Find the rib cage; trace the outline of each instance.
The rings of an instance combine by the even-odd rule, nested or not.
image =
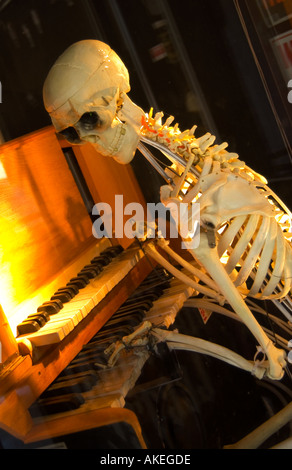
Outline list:
[[[221,235],[218,247],[218,254],[224,264],[236,287],[239,287],[242,294],[248,296],[260,299],[277,299],[285,297],[290,292],[292,281],[291,282],[292,268],[292,255],[291,248],[283,233],[281,225],[273,218],[252,214],[248,216],[239,216],[234,218],[225,228]]]
[[[169,127],[172,117],[162,124],[161,119],[164,113],[158,113],[153,119],[151,111],[144,125],[142,133],[145,140],[157,147],[163,152],[163,147],[181,156],[186,163],[192,154],[196,156],[190,172],[186,175],[187,191],[182,200],[187,202],[196,201],[200,203],[202,208],[207,194],[213,191],[216,184],[201,190],[203,178],[212,173],[221,172],[235,174],[249,182],[261,197],[266,199],[273,206],[274,217],[262,215],[254,207],[249,214],[236,215],[222,224],[217,232],[218,242],[218,254],[234,284],[243,295],[260,299],[282,299],[291,293],[292,277],[291,214],[287,207],[267,185],[265,178],[255,172],[238,159],[238,155],[227,151],[227,144],[213,145],[215,138],[208,133],[198,139],[194,137],[193,130],[181,133],[177,125]],[[173,159],[173,168],[176,174],[183,174],[184,166]],[[168,157],[172,160],[171,156],[168,152]]]

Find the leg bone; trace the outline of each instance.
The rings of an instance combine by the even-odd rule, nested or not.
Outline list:
[[[255,319],[243,299],[226,272],[219,259],[217,252],[217,250],[209,248],[207,240],[204,234],[202,232],[199,247],[194,250],[193,256],[200,261],[207,271],[218,285],[220,290],[236,313],[237,313],[248,328],[257,340],[263,349],[269,361],[270,366],[267,372],[268,377],[272,379],[279,380],[283,377],[283,369],[286,364],[284,351],[276,348],[267,336],[261,327]]]

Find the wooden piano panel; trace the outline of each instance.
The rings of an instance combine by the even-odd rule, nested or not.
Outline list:
[[[146,206],[144,197],[135,177],[134,173],[130,164],[126,165],[119,164],[112,158],[99,155],[89,143],[81,146],[74,146],[73,149],[81,169],[94,200],[97,202],[100,201],[107,203],[111,206],[114,215],[115,201],[115,195],[123,195],[123,209],[128,204],[134,202],[140,203],[144,209],[144,214],[146,214]],[[117,241],[126,249],[133,241],[124,237],[122,238],[117,237]],[[123,227],[125,223],[131,216],[123,216]],[[115,220],[113,217],[113,232],[115,228]],[[139,153],[135,158],[143,158]]]
[[[0,183],[0,284],[1,288],[0,301],[8,319],[19,304],[30,297],[38,289],[52,278],[84,250],[96,242],[91,234],[91,223],[55,135],[51,129],[46,129],[37,133],[18,139],[0,147],[1,178]]]

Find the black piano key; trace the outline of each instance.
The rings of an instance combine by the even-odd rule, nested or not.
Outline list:
[[[128,326],[124,326],[122,327],[109,330],[103,329],[98,332],[96,336],[95,335],[96,340],[106,339],[110,339],[114,336],[117,336],[119,340],[120,339],[125,336],[127,336],[131,334],[134,330],[132,327]]]
[[[98,270],[99,274],[100,273],[103,271],[104,267],[104,265],[99,262],[94,262],[89,265],[95,268],[94,269]]]
[[[61,310],[63,307],[63,305],[61,301],[56,299],[54,302],[53,300],[53,302],[57,304]],[[49,300],[49,301],[46,302],[52,302],[52,301]]]
[[[163,293],[169,286],[169,285],[166,286],[163,287],[159,286],[150,288],[152,289],[147,289],[147,294],[151,294],[152,295],[157,296],[158,299]],[[132,297],[133,299],[136,298],[141,297],[141,295],[143,292],[143,290],[138,290],[136,294]]]
[[[72,299],[75,295],[75,294],[74,290],[67,286],[68,287],[63,287],[58,289],[54,294],[54,295],[58,295],[60,293],[67,293]]]
[[[90,268],[92,269],[86,268],[87,269],[82,269],[77,275],[78,277],[81,276],[83,277],[84,276],[88,277],[88,279],[92,279],[96,277],[99,273],[98,270],[94,269],[94,267]]]
[[[142,320],[144,318],[146,313],[148,310],[144,308],[138,308],[134,306],[131,305],[129,308],[126,308],[118,309],[111,318],[122,317],[122,316],[133,315],[141,317]]]
[[[98,274],[99,274],[101,270],[97,267],[93,266],[95,265],[92,265],[85,267],[79,272],[87,274],[88,273],[92,273],[95,278]]]
[[[135,305],[135,303],[137,303],[141,301],[145,301],[151,303],[153,306],[153,302],[159,298],[158,294],[154,295],[155,294],[150,294],[146,295],[141,295],[134,298],[131,297],[126,301],[122,304],[122,307],[126,306]]]
[[[66,368],[65,371],[67,373],[58,376],[54,383],[59,383],[74,380],[86,378],[86,380],[90,380],[93,387],[99,381],[99,377],[96,372],[97,371],[91,372],[92,371],[84,372],[80,372],[72,374]]]
[[[139,287],[139,289],[140,289],[148,287],[157,287],[155,286],[170,284],[168,283],[172,280],[171,279],[170,277],[160,276],[162,277],[156,277],[151,279],[147,279],[142,282]]]
[[[97,273],[98,275],[102,270],[102,266],[100,264],[96,263],[93,263],[86,265],[83,267],[81,271],[90,270],[94,269]]]
[[[101,255],[105,254],[105,255],[109,254],[114,256],[114,257],[118,255],[119,254],[124,251],[123,247],[120,245],[117,245],[109,247],[102,251]]]
[[[133,327],[137,326],[138,325],[144,321],[145,317],[145,312],[139,312],[136,314],[131,313],[130,315],[129,315],[125,313],[120,315],[116,315],[112,316],[111,320],[113,321],[116,320],[123,321],[123,319],[127,319],[129,321],[129,325]]]
[[[95,357],[91,358],[85,358],[82,360],[77,361],[73,363],[68,366],[68,372],[73,375],[81,373],[93,373],[97,374],[101,371],[105,370],[107,367],[107,360],[103,360],[103,358]]]
[[[76,296],[79,292],[79,289],[77,285],[72,282],[68,282],[66,285],[68,287],[70,287],[70,290],[71,288]]]
[[[128,300],[130,301],[125,301],[121,306],[122,308],[127,307],[137,306],[137,308],[141,308],[140,307],[144,309],[146,308],[148,309],[152,307],[153,303],[153,297],[151,296],[141,296],[129,299]]]
[[[105,348],[101,349],[100,350],[98,346],[97,348],[82,350],[80,352],[76,357],[71,363],[71,365],[77,364],[86,361],[93,362],[91,361],[96,361],[104,365],[108,364],[107,363],[107,358],[104,353]],[[68,372],[64,374],[67,376]]]
[[[95,273],[91,272],[87,271],[89,272],[79,272],[77,275],[77,276],[82,278],[82,279],[86,278],[88,281],[88,282],[95,277]]]
[[[114,252],[110,252],[104,253],[104,252],[100,255],[105,261],[106,259],[107,264],[108,264],[118,255]]]
[[[172,278],[172,275],[167,272],[164,267],[156,267],[147,277],[143,282],[146,281],[166,279],[168,279]]]
[[[31,315],[24,320],[23,321],[23,322],[21,323],[34,321],[38,323],[41,329],[46,323],[48,321],[43,318],[43,317],[36,314],[37,315]]]
[[[69,287],[74,293],[76,296],[79,292],[79,287],[75,284],[73,283],[75,282],[67,282],[66,287]]]
[[[113,255],[107,254],[104,253],[104,254],[99,255],[98,259],[103,262],[105,266],[109,264],[110,264],[111,260],[113,259]],[[98,258],[96,257],[92,259],[96,260]]]
[[[146,278],[140,285],[137,290],[146,291],[147,288],[151,289],[153,287],[163,286],[168,284],[170,281],[170,280],[166,278],[162,278],[148,279]]]
[[[88,284],[90,281],[91,277],[89,276],[85,273],[78,272],[80,273],[77,274],[77,278],[79,278],[83,280]]]
[[[81,271],[90,270],[95,270],[98,274],[100,271],[99,266],[94,266],[94,264],[90,264],[92,263],[88,264],[84,266],[83,267],[81,270]]]
[[[82,377],[79,377],[75,379],[60,381],[62,382],[54,382],[41,396],[41,398],[45,398],[50,397],[61,395],[76,393],[80,393],[88,391],[95,385],[96,381],[93,380],[91,376],[86,376]]]
[[[74,284],[75,285],[80,289],[84,288],[88,283],[89,285],[89,279],[86,277],[82,277],[81,275],[77,277],[73,277],[69,282],[70,284]]]
[[[144,280],[140,285],[138,289],[144,289],[153,287],[164,286],[169,285],[171,278],[167,278],[163,276],[164,277],[159,278],[159,277],[151,279]]]
[[[153,303],[148,301],[147,302],[145,301],[146,302],[141,301],[143,302],[138,302],[135,304],[126,305],[122,305],[117,311],[121,313],[126,311],[129,312],[133,312],[136,310],[142,310],[147,311],[152,307]]]
[[[60,292],[60,293],[52,295],[51,298],[51,300],[59,300],[63,303],[66,303],[70,301],[71,299],[71,295],[65,292]]]
[[[110,339],[100,340],[96,340],[98,339],[94,336],[88,343],[84,345],[81,351],[82,352],[83,351],[90,350],[103,351],[114,342],[119,340],[120,338],[119,336],[115,336],[113,335]]]
[[[110,258],[105,256],[96,256],[98,257],[94,257],[90,262],[90,264],[97,265],[103,267],[109,264],[110,262]]]
[[[55,301],[49,301],[45,302],[40,306],[37,308],[37,312],[41,312],[44,311],[51,315],[58,313],[63,307],[63,304],[56,299]]]
[[[107,358],[104,353],[104,351],[98,351],[93,350],[89,351],[85,351],[81,354],[77,354],[79,355],[70,363],[70,365],[75,366],[79,364],[83,364],[85,362],[91,363],[95,362],[99,365],[103,367],[107,365]],[[66,368],[66,373],[61,375],[63,376],[62,377],[70,376],[72,375],[69,368]],[[92,372],[94,373],[96,377],[98,377],[95,370]],[[80,372],[77,375],[79,376]],[[74,375],[76,374],[75,372]]]
[[[105,367],[93,359],[92,361],[85,360],[74,363],[74,364],[70,363],[70,365],[66,367],[67,373],[73,374],[77,374],[81,372],[93,372],[91,371],[97,372]]]
[[[50,316],[47,312],[43,311],[41,312],[40,312],[28,315],[27,319],[28,318],[31,318],[37,316],[43,318],[46,323],[50,318]]]
[[[17,324],[17,329],[18,335],[33,333],[39,330],[40,329],[40,325],[35,321],[31,320],[32,321],[24,321],[18,325]]]
[[[120,328],[125,326],[134,327],[140,324],[141,323],[140,316],[128,315],[127,316],[123,316],[111,319],[105,324],[102,330],[103,331],[105,331],[114,327],[115,328],[119,327]]]
[[[55,414],[62,412],[70,411],[78,409],[81,405],[85,403],[84,397],[80,394],[66,394],[68,395],[49,398],[40,399],[29,410],[32,417],[35,418],[48,415]]]

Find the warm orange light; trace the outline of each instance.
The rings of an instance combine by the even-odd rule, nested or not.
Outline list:
[[[0,302],[9,321],[24,301],[27,305],[27,314],[34,313],[36,306],[35,301],[29,306],[29,300],[61,272],[71,261],[97,241],[92,237],[91,222],[60,147],[53,131],[49,128],[1,146],[0,185]],[[48,301],[52,293],[48,293]]]
[[[0,180],[7,179],[7,175],[3,166],[0,160]]]

